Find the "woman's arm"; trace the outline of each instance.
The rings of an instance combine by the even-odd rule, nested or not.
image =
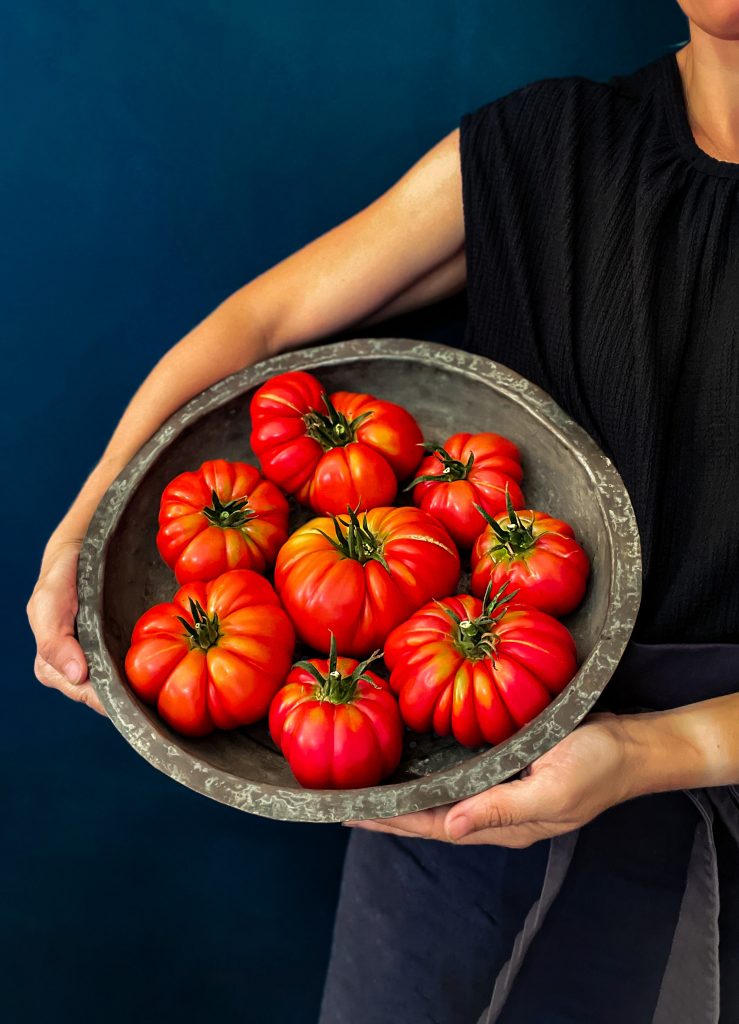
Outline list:
[[[666,711],[629,715],[594,714],[557,745],[532,764],[524,778],[495,787],[453,805],[387,819],[351,823],[373,830],[440,840],[519,847],[577,829],[608,808],[629,799],[655,792],[739,784],[739,693]]]
[[[26,609],[37,641],[36,674],[40,681],[101,710],[88,683],[84,656],[73,632],[77,604],[76,569],[79,547],[92,514],[109,483],[170,414],[200,391],[233,372],[273,354],[317,340],[373,317],[390,315],[394,304],[405,311],[437,300],[464,286],[464,235],[458,129],[453,130],[422,157],[390,189],[364,209],[272,267],[235,292],[161,358],[132,397],[101,458],[46,545],[40,575]]]
[[[365,327],[411,311],[449,297],[464,289],[466,276],[466,257],[464,248],[448,260],[431,271],[380,309],[360,322],[357,326]]]
[[[739,693],[704,701],[667,711],[621,716],[616,720],[628,752],[626,760],[629,766],[629,795],[634,796],[671,790],[731,785],[739,785]]]

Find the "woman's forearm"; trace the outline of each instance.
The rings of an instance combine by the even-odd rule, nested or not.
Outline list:
[[[652,792],[739,784],[739,692],[668,711],[619,716],[618,724],[627,745],[631,795],[636,796]]]
[[[242,367],[258,361],[270,354],[270,341],[245,293],[236,292],[162,356],[131,398],[98,463],[88,477],[75,500],[49,539],[47,552],[69,542],[77,542],[83,537],[90,519],[105,490],[130,459],[172,413],[196,394]]]

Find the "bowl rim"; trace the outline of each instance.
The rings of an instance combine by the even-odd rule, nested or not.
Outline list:
[[[567,735],[593,707],[619,662],[632,633],[641,598],[642,573],[640,536],[632,504],[619,472],[593,439],[545,391],[511,369],[483,356],[434,342],[403,338],[356,338],[288,351],[251,365],[213,384],[173,412],[109,485],[92,516],[81,547],[77,574],[79,606],[76,620],[77,636],[88,661],[90,681],[115,727],[141,756],[163,773],[194,790],[237,809],[276,819],[326,823],[350,819],[379,818],[434,807],[468,797],[514,776]],[[157,731],[119,674],[104,638],[102,616],[106,554],[112,536],[135,489],[153,462],[194,419],[223,405],[275,375],[290,370],[320,371],[321,366],[375,359],[392,359],[436,364],[451,372],[483,379],[494,390],[520,405],[569,447],[588,475],[610,539],[611,587],[604,624],[596,642],[565,689],[538,716],[504,742],[467,757],[456,765],[405,781],[357,789],[327,790],[295,788],[251,781],[188,753]]]

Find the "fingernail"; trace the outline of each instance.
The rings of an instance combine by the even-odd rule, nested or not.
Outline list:
[[[458,839],[469,833],[472,829],[472,823],[468,817],[464,815],[459,815],[449,822],[447,826],[447,834],[453,839]]]
[[[81,666],[74,660],[69,660],[64,667],[64,674],[70,683],[74,683],[75,684],[79,682],[81,678],[82,672]]]
[[[349,827],[351,827],[355,825],[355,821],[353,820],[347,820],[341,822],[342,826]]]

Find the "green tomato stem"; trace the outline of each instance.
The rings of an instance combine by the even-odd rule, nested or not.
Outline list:
[[[189,602],[193,623],[189,623],[181,616],[176,617],[184,627],[192,649],[197,648],[207,651],[210,647],[215,646],[223,634],[221,634],[217,612],[210,618],[198,602],[191,598]]]
[[[299,661],[292,667],[305,669],[316,681],[314,695],[317,700],[329,702],[336,705],[351,704],[356,697],[359,681],[363,680],[378,688],[378,684],[367,675],[368,666],[381,656],[382,652],[378,650],[357,665],[351,674],[345,676],[338,668],[338,659],[335,635],[331,632],[328,668],[324,675],[312,661]]]
[[[431,474],[418,476],[408,484],[405,490],[409,490],[422,482],[446,483],[466,479],[474,465],[474,453],[470,453],[466,463],[454,458],[440,445],[429,443],[424,445],[425,449],[442,463],[443,468],[441,474]]]
[[[349,522],[337,516],[331,515],[336,540],[322,530],[318,530],[344,557],[356,560],[362,565],[371,560],[376,560],[389,572],[389,567],[384,557],[382,547],[382,540],[373,534],[368,524],[366,512],[361,523],[357,511],[347,507]]]
[[[211,492],[212,506],[203,508],[203,513],[212,525],[224,528],[239,528],[258,515],[256,511],[249,507],[248,498],[235,499],[225,504],[221,502],[216,491],[213,488]]]
[[[474,619],[461,619],[456,613],[441,602],[437,602],[453,623],[452,637],[455,647],[467,660],[476,661],[493,657],[500,639],[495,630],[495,625],[502,618],[506,611],[505,605],[516,596],[518,590],[503,594],[510,582],[506,580],[501,588],[491,597],[491,584],[488,584],[482,603],[481,614]]]
[[[320,444],[326,452],[333,448],[345,446],[355,441],[357,429],[367,418],[374,414],[370,410],[350,421],[345,415],[336,409],[327,393],[323,393],[322,398],[327,410],[325,414],[312,409],[303,417],[306,428],[306,433]]]

